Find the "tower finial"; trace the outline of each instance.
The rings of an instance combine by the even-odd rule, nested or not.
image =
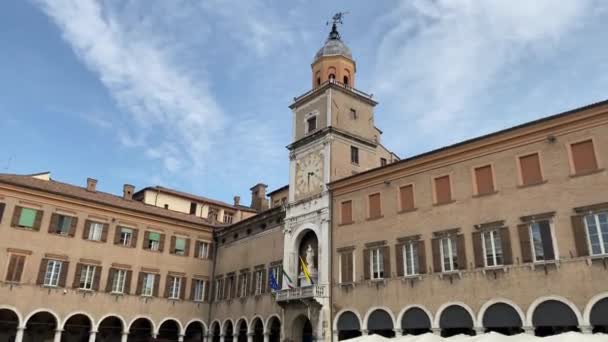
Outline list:
[[[340,40],[341,38],[339,33],[337,29],[337,25],[339,24],[343,24],[342,18],[349,12],[338,12],[332,17],[331,21],[332,23],[332,29],[329,35],[328,39],[333,40]],[[325,25],[329,25],[329,21],[325,23],[327,24]]]

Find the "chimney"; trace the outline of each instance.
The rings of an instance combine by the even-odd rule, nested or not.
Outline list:
[[[240,196],[234,196],[234,206],[239,206],[240,204]]]
[[[128,200],[132,200],[132,198],[134,190],[134,186],[129,184],[124,184],[123,187],[123,199]]]
[[[92,178],[87,178],[87,181],[86,190],[90,192],[96,192],[96,188],[97,180]]]
[[[262,183],[258,183],[250,189],[252,194],[251,207],[252,208],[259,212],[261,212],[268,209],[268,201],[266,198],[266,191],[267,185]]]

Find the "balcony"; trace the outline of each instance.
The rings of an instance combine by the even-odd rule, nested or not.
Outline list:
[[[283,302],[299,300],[314,299],[319,298],[323,298],[327,297],[327,287],[324,285],[320,285],[314,284],[316,285],[281,290],[276,292],[275,296],[277,302]]]

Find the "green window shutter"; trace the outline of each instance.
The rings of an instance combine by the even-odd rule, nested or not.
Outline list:
[[[18,225],[24,227],[33,227],[36,216],[37,211],[33,209],[27,208],[22,208],[20,217]]]
[[[175,249],[176,249],[184,251],[185,249],[185,242],[186,242],[184,238],[177,238],[175,244]]]
[[[160,233],[150,232],[149,235],[149,240],[156,241],[160,241]]]

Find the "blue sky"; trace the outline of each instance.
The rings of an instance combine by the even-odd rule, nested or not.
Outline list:
[[[248,202],[250,185],[265,181],[271,190],[287,183],[291,123],[290,100],[310,88],[310,62],[327,35],[326,20],[339,9],[349,11],[340,30],[357,63],[357,88],[372,93],[380,103],[376,109],[376,125],[384,131],[383,144],[404,157],[608,98],[608,5],[595,0],[481,1],[330,1],[145,0],[133,1],[51,0],[6,0],[0,7],[0,172],[27,173],[50,170],[56,180],[84,185],[87,177],[98,178],[101,190],[120,194],[123,182],[140,187],[158,184],[229,201],[238,193]]]

